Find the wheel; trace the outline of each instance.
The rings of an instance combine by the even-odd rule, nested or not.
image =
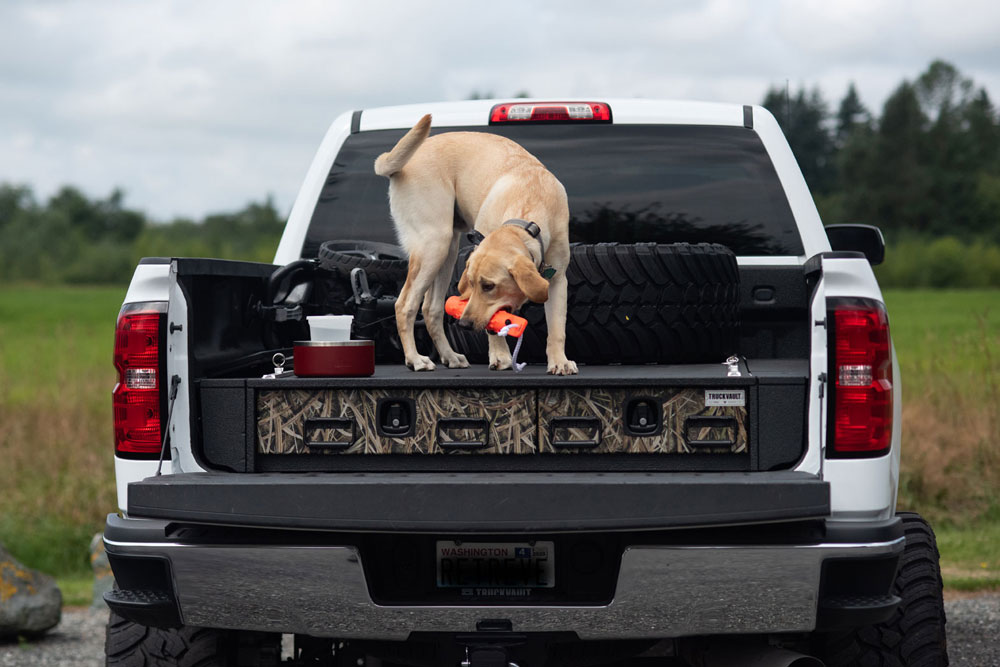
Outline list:
[[[571,260],[567,271],[568,287],[566,356],[579,363],[597,364],[682,363],[720,362],[737,351],[739,324],[739,274],[735,256],[727,247],[716,244],[599,243],[571,245]],[[520,312],[528,321],[519,361],[546,362],[545,347],[547,331],[543,305],[527,303]],[[472,362],[481,363],[486,360],[487,344],[484,333],[465,330],[449,320],[446,331],[456,351],[465,353]],[[457,294],[457,282],[471,249],[461,251],[451,291]]]
[[[883,623],[825,635],[820,638],[817,656],[823,659],[828,667],[864,666],[879,667],[945,667],[948,663],[945,629],[946,620],[943,602],[939,557],[934,534],[928,523],[916,513],[897,513],[903,522],[906,541],[892,593],[902,600],[893,617]]]
[[[107,667],[232,667],[239,664],[237,657],[248,665],[280,665],[280,636],[260,633],[239,632],[186,626],[176,629],[161,629],[140,625],[111,612],[106,631],[105,655]]]
[[[225,632],[212,629],[185,627],[177,629],[161,629],[140,625],[111,612],[106,633],[105,653],[107,666],[125,667],[168,666],[185,667],[189,666],[222,667],[235,664],[232,658],[232,640]]]
[[[349,280],[350,273],[355,268],[363,268],[372,287],[380,284],[383,294],[398,294],[406,277],[408,262],[405,252],[399,246],[383,243],[364,241],[326,241],[320,247],[318,255],[321,268],[335,273],[344,280]]]

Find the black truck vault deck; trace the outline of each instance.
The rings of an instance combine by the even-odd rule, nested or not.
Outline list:
[[[202,435],[194,449],[207,469],[242,473],[281,472],[332,472],[505,471],[510,472],[607,471],[690,472],[779,470],[792,467],[804,451],[807,363],[794,360],[742,360],[736,366],[713,364],[582,367],[579,376],[548,376],[543,366],[529,366],[523,373],[489,371],[486,367],[415,373],[402,366],[377,366],[374,376],[361,378],[204,379],[197,383],[193,433]]]

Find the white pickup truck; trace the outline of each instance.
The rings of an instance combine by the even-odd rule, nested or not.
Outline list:
[[[900,382],[885,305],[870,264],[881,262],[885,246],[877,229],[856,224],[824,228],[799,169],[774,117],[758,106],[612,99],[593,101],[468,101],[354,111],[335,119],[306,175],[272,265],[193,258],[146,258],[137,267],[118,319],[115,346],[115,457],[119,509],[106,520],[105,545],[115,576],[106,646],[109,665],[463,665],[467,667],[618,664],[947,665],[940,572],[933,532],[917,515],[895,513],[900,453]],[[567,352],[581,366],[578,376],[546,376],[541,307],[528,305],[522,373],[486,369],[485,338],[447,324],[453,346],[474,361],[472,368],[413,373],[402,365],[391,312],[407,263],[394,242],[384,180],[373,174],[372,162],[425,113],[433,113],[434,132],[483,131],[509,136],[534,154],[566,185],[572,246]],[[300,377],[291,372],[295,342],[309,339],[305,315],[354,314],[354,338],[374,341],[377,364],[370,377]],[[474,231],[456,209],[455,226]]]

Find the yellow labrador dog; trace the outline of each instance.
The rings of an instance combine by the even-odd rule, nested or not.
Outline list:
[[[548,373],[563,375],[577,373],[577,365],[565,357],[565,329],[567,294],[566,270],[570,257],[568,234],[568,203],[564,187],[537,159],[514,142],[500,136],[477,132],[448,132],[429,138],[431,115],[426,115],[389,151],[375,160],[374,172],[389,179],[390,208],[400,243],[409,255],[408,274],[396,304],[396,321],[407,365],[415,371],[434,370],[434,363],[415,349],[413,330],[416,314],[422,303],[425,324],[443,363],[450,368],[468,367],[466,357],[452,350],[443,329],[444,302],[459,247],[460,235],[473,228],[485,237],[469,258],[458,288],[468,304],[459,324],[482,331],[496,310],[515,310],[529,300],[544,303],[548,330],[547,349]],[[508,369],[513,364],[505,338],[489,336],[490,369]],[[544,266],[551,280],[544,279],[540,272]]]

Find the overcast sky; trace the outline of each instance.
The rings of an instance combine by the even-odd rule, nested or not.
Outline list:
[[[271,192],[281,213],[287,213],[314,152],[331,121],[342,111],[381,105],[467,98],[473,90],[507,96],[523,89],[542,97],[650,97],[760,103],[768,86],[819,86],[833,110],[853,80],[868,108],[878,113],[886,97],[903,79],[914,79],[935,58],[944,58],[988,91],[995,103],[1000,97],[1000,3],[984,1],[769,0],[602,1],[381,2],[377,0],[314,2],[189,1],[167,2],[72,2],[5,0],[0,5],[0,181],[30,184],[43,199],[64,183],[80,186],[91,196],[106,196],[116,185],[126,190],[126,203],[160,220],[236,209]]]

